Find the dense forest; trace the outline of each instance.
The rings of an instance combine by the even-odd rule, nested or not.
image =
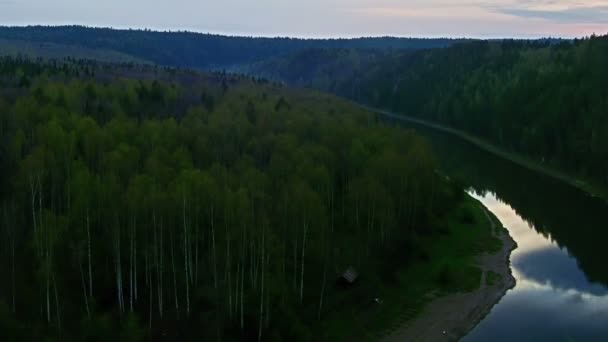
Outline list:
[[[63,46],[73,50],[102,50],[101,56],[121,54],[165,66],[197,68],[204,69],[220,69],[233,67],[310,48],[340,48],[385,50],[386,49],[420,49],[446,47],[461,40],[443,38],[435,39],[386,37],[346,39],[315,39],[247,37],[225,36],[182,31],[178,32],[159,32],[147,30],[123,30],[75,26],[30,26],[26,27],[0,27],[0,39],[11,41],[18,45],[26,43],[33,44],[40,43],[40,49],[27,49],[33,57],[47,57],[49,44]],[[93,51],[90,56],[81,56],[87,58],[97,58],[100,54]],[[0,54],[2,54],[3,45],[0,45]],[[66,54],[58,57],[74,56]],[[11,51],[10,46],[4,46]]]
[[[248,72],[295,85],[316,88],[335,93],[368,105],[436,122],[460,129],[485,139],[505,149],[526,155],[541,163],[565,170],[578,177],[593,181],[604,186],[608,184],[608,46],[608,35],[570,41],[543,40],[539,41],[480,41],[463,43],[444,49],[386,53],[378,58],[369,58],[369,54],[352,50],[347,54],[329,50],[299,52],[284,58],[255,63],[249,67]]]
[[[33,59],[41,58],[50,60],[57,59],[70,58],[84,60],[94,60],[102,62],[120,63],[152,64],[144,59],[134,57],[125,53],[104,49],[96,49],[73,45],[39,42],[33,42],[18,40],[12,40],[0,39],[0,56],[5,57],[25,57]]]
[[[91,341],[159,339],[182,340],[331,340],[321,328],[326,318],[356,302],[368,303],[375,294],[374,282],[391,282],[397,269],[435,258],[419,241],[445,235],[447,216],[463,202],[463,190],[438,174],[428,143],[410,131],[384,125],[372,114],[339,99],[309,91],[296,91],[260,80],[220,73],[210,74],[141,65],[121,65],[71,60],[38,61],[4,58],[0,60],[0,256],[0,331],[8,340],[84,340]],[[337,286],[337,280],[347,268],[355,268],[363,279],[353,291]],[[437,287],[467,272],[466,268],[451,270],[437,269]],[[460,217],[471,226],[474,216],[465,209]]]
[[[325,49],[310,49],[299,51],[283,56],[279,56],[236,67],[235,71],[244,74],[254,75],[268,79],[282,82],[295,86],[314,88],[327,92],[339,93],[342,97],[348,95],[353,99],[358,80],[364,77],[369,68],[382,63],[395,52],[391,50],[371,49],[359,49],[327,48]],[[350,93],[346,88],[350,87]]]

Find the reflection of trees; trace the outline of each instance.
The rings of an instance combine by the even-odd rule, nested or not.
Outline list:
[[[443,169],[453,178],[469,186],[479,194],[489,191],[495,193],[498,199],[510,205],[518,215],[543,236],[553,238],[561,248],[566,248],[577,259],[580,267],[591,281],[608,284],[608,273],[602,260],[608,260],[608,250],[604,245],[608,236],[608,232],[604,227],[605,223],[602,219],[607,209],[605,204],[586,195],[577,189],[568,185],[489,154],[455,138],[426,129],[417,129],[431,139],[441,159]]]

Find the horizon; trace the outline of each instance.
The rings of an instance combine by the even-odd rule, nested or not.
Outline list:
[[[146,27],[95,26],[83,24],[72,24],[68,23],[58,24],[37,24],[9,25],[0,23],[0,27],[9,28],[32,28],[39,27],[50,28],[77,27],[89,29],[102,29],[118,31],[144,31],[160,33],[187,33],[238,38],[255,38],[278,39],[322,40],[344,40],[367,39],[379,39],[383,38],[404,39],[437,40],[441,39],[456,40],[540,40],[548,39],[565,40],[581,39],[588,38],[592,36],[601,36],[608,35],[608,30],[605,32],[594,32],[588,35],[572,37],[556,36],[537,36],[527,37],[505,36],[488,37],[478,36],[453,36],[445,35],[427,36],[421,35],[417,36],[411,35],[394,35],[390,34],[378,35],[327,36],[299,36],[277,35],[269,35],[240,32],[224,32],[198,31],[194,29],[170,28],[165,29]]]
[[[185,31],[237,36],[313,38],[342,38],[392,36],[396,37],[497,39],[501,38],[530,39],[550,37],[575,38],[608,33],[608,3],[604,0],[468,0],[464,2],[453,0],[322,0],[311,0],[305,2],[274,0],[262,0],[252,3],[241,0],[225,0],[221,2],[200,2],[193,0],[178,0],[168,3],[157,0],[130,0],[126,1],[110,0],[93,4],[76,0],[58,0],[51,2],[39,0],[0,0],[0,24],[10,26],[41,25],[61,26],[66,25],[80,25],[90,27],[109,27],[119,29],[149,29],[157,31]]]

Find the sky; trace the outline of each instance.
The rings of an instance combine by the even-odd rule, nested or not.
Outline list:
[[[163,0],[0,0],[0,25],[57,25],[70,24],[122,28],[146,28],[158,30],[185,30],[236,35],[259,36],[325,37],[391,36],[424,37],[524,38],[547,37],[578,37],[608,33],[608,0]]]

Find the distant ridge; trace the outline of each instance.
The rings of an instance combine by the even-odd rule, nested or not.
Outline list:
[[[119,29],[76,26],[0,26],[0,40],[54,44],[91,49],[100,49],[106,52],[111,51],[161,65],[205,69],[220,69],[254,62],[303,50],[316,48],[365,49],[383,50],[390,49],[413,50],[447,47],[467,39],[433,38],[362,37],[358,38],[314,39],[278,37],[274,38],[226,36],[215,34],[180,31],[161,32],[144,29]]]
[[[62,59],[67,57],[78,59],[85,59],[113,63],[123,63],[150,64],[146,60],[134,57],[118,51],[103,49],[93,49],[80,46],[41,42],[17,40],[8,40],[0,38],[0,56],[4,57],[8,56],[15,57],[21,56],[35,59],[39,58],[46,59]]]

